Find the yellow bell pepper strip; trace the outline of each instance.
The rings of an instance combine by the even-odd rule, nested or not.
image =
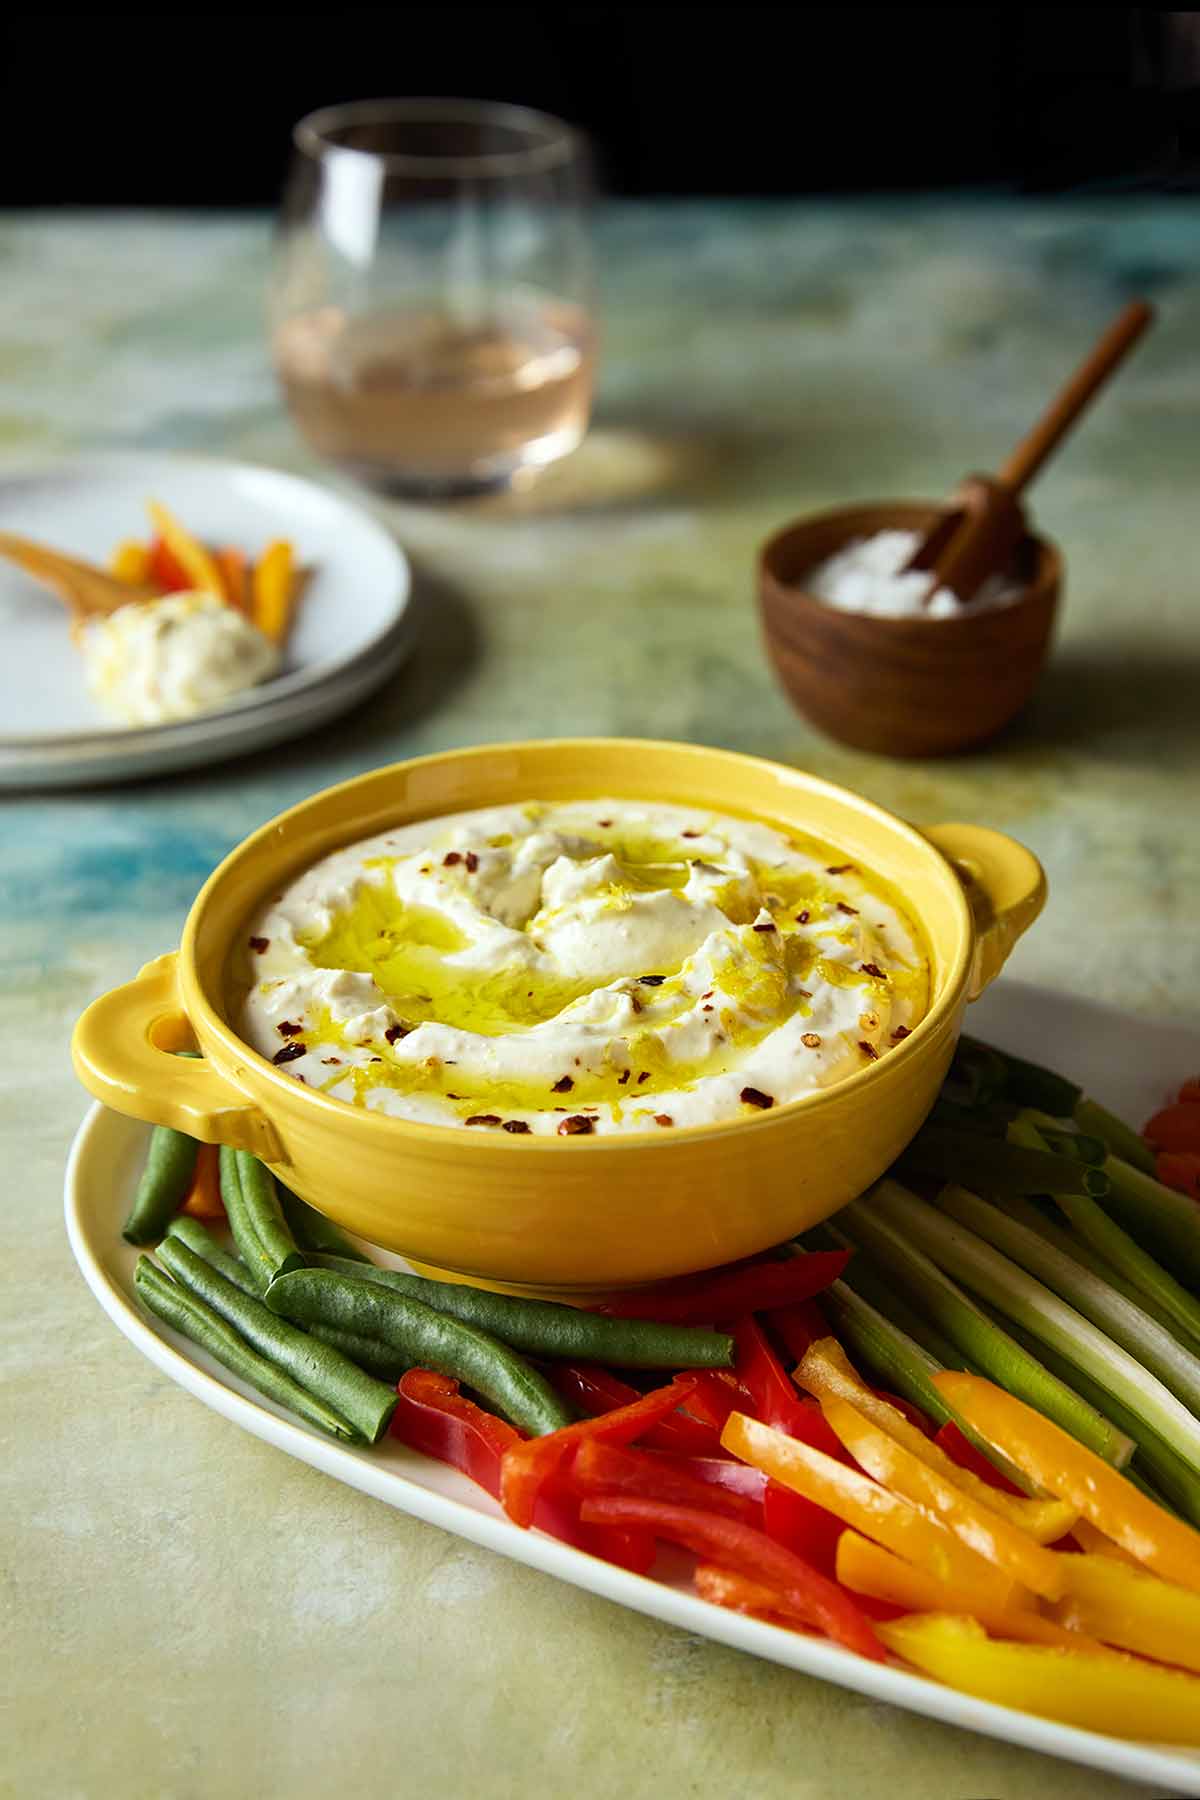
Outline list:
[[[244,614],[249,614],[249,574],[246,556],[242,550],[234,546],[224,546],[215,551],[215,558],[223,584],[224,596],[228,604]]]
[[[1078,1546],[1085,1553],[1112,1558],[1129,1566],[1141,1568],[1138,1560],[1093,1525],[1089,1520],[1080,1518],[1074,1524],[1071,1534]]]
[[[251,616],[254,624],[274,643],[281,644],[287,635],[294,592],[293,558],[291,544],[284,540],[274,540],[264,551],[253,571]]]
[[[151,580],[151,564],[149,547],[135,540],[123,540],[114,550],[110,559],[110,572],[119,580],[142,586]]]
[[[1027,1608],[996,1608],[985,1592],[971,1592],[961,1580],[952,1585],[848,1529],[840,1535],[836,1555],[836,1577],[839,1583],[855,1592],[915,1612],[944,1613],[966,1608],[994,1636],[1028,1642],[1100,1650],[1105,1647],[1097,1640]]]
[[[941,1371],[933,1377],[936,1386],[984,1439],[1003,1452],[1039,1486],[1068,1501],[1097,1528],[1164,1579],[1200,1592],[1200,1533],[1157,1505],[1093,1452],[1036,1411],[987,1380],[963,1372]]]
[[[982,1699],[1090,1730],[1166,1743],[1195,1744],[1200,1736],[1200,1682],[1192,1675],[1108,1650],[1102,1653],[992,1640],[976,1620],[959,1616],[922,1615],[876,1624],[877,1635],[900,1657],[949,1686]]]
[[[837,1340],[829,1337],[812,1344],[793,1374],[797,1383],[823,1403],[836,1399],[847,1401],[863,1416],[929,1468],[973,1500],[984,1505],[1041,1544],[1053,1543],[1070,1532],[1079,1514],[1060,1500],[1032,1499],[1005,1493],[954,1461],[938,1444],[912,1425],[897,1408],[879,1397],[855,1371]]]
[[[148,501],[148,510],[155,527],[170,554],[185,573],[189,582],[197,590],[210,592],[224,599],[225,592],[218,567],[210,552],[195,538],[185,528],[166,507],[156,501]]]
[[[1032,1595],[1013,1578],[990,1564],[936,1521],[857,1470],[736,1410],[728,1418],[721,1437],[723,1447],[911,1562],[931,1571],[944,1581],[987,1596],[991,1605],[1000,1610],[1032,1604]]]
[[[1067,1592],[1053,1612],[1059,1624],[1090,1633],[1103,1642],[1200,1673],[1200,1596],[1141,1570],[1102,1556],[1086,1554],[1063,1557]],[[1200,1718],[1196,1735],[1200,1741]]]
[[[1058,1600],[1065,1590],[1060,1557],[971,1497],[908,1451],[845,1400],[830,1400],[822,1407],[827,1422],[861,1467],[883,1486],[942,1523],[976,1554],[1045,1599]]]

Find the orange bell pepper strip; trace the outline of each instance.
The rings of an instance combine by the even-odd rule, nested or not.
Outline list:
[[[961,1372],[941,1371],[932,1378],[939,1391],[985,1440],[1000,1450],[1038,1486],[1064,1498],[1098,1529],[1164,1579],[1200,1592],[1200,1533],[1158,1506],[1111,1466],[1041,1414],[984,1378]]]
[[[225,546],[216,550],[214,559],[220,572],[225,600],[237,610],[248,616],[250,605],[249,572],[245,552],[234,546]]]
[[[975,1502],[987,1507],[1040,1544],[1054,1543],[1070,1530],[1078,1514],[1062,1501],[1030,1499],[1005,1493],[955,1461],[936,1443],[916,1428],[890,1403],[879,1398],[854,1370],[837,1340],[828,1337],[811,1346],[794,1373],[797,1383],[825,1404],[834,1400],[845,1401],[933,1472]]]
[[[864,1474],[791,1437],[741,1413],[732,1413],[721,1436],[724,1447],[878,1542],[952,1584],[960,1582],[973,1593],[982,1591],[996,1608],[1005,1609],[1033,1603],[1027,1589],[906,1500],[890,1492]]]
[[[253,622],[266,637],[276,644],[281,644],[287,636],[295,587],[292,547],[286,540],[276,540],[269,544],[254,568],[252,579],[251,615]]]
[[[198,1149],[192,1180],[180,1210],[201,1220],[225,1220],[226,1214],[220,1191],[218,1149],[217,1145],[201,1144]]]
[[[892,1604],[906,1611],[942,1613],[966,1609],[994,1636],[1029,1642],[1102,1650],[1101,1642],[1027,1608],[1002,1608],[994,1606],[986,1592],[972,1593],[961,1580],[951,1584],[908,1562],[851,1530],[843,1530],[838,1543],[835,1568],[839,1583],[857,1593]]]
[[[147,505],[152,521],[168,552],[184,573],[190,587],[225,598],[225,592],[218,566],[209,551],[189,533],[167,508],[157,501],[149,501]]]
[[[951,1687],[973,1696],[1085,1729],[1166,1743],[1195,1744],[1200,1736],[1200,1682],[1192,1675],[1118,1653],[994,1641],[973,1618],[925,1614],[876,1625],[877,1634],[895,1654]]]
[[[1109,1644],[1200,1673],[1200,1596],[1146,1572],[1102,1555],[1081,1554],[1062,1558],[1068,1592],[1053,1611],[1058,1623],[1089,1633]],[[1196,1736],[1200,1740],[1200,1719]]]
[[[148,546],[135,540],[124,540],[116,547],[110,558],[110,571],[119,580],[139,585],[151,582],[151,552]]]
[[[1054,1601],[1065,1592],[1060,1558],[989,1507],[972,1498],[874,1424],[845,1400],[831,1400],[823,1407],[827,1421],[861,1467],[879,1483],[937,1519],[980,1556],[1035,1593]]]

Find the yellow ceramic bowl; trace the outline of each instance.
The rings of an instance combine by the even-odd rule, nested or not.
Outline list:
[[[993,977],[1044,901],[1043,872],[1030,852],[993,831],[961,824],[918,830],[862,798],[792,768],[703,747],[624,740],[562,740],[451,751],[381,769],[317,794],[248,837],[210,876],[189,914],[180,950],[149,963],[134,981],[98,999],[79,1020],[72,1045],[76,1071],[93,1094],[119,1111],[260,1154],[287,1185],[345,1228],[420,1262],[482,1280],[531,1289],[588,1290],[650,1281],[753,1254],[817,1222],[863,1190],[903,1148],[929,1110],[953,1053],[965,1005]],[[818,836],[894,884],[924,933],[931,959],[931,1010],[906,1041],[876,1063],[831,1087],[769,1112],[673,1132],[571,1138],[477,1134],[356,1109],[300,1085],[248,1046],[228,1023],[237,1001],[230,975],[234,954],[257,903],[331,850],[406,821],[507,802],[603,796],[692,804],[758,818]],[[205,1061],[179,1061],[170,1053],[195,1037]]]

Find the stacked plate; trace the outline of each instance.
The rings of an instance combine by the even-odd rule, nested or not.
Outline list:
[[[406,656],[412,643],[411,575],[407,559],[387,533],[363,512],[314,483],[276,471],[219,461],[137,454],[90,458],[0,478],[0,528],[103,566],[120,539],[149,537],[146,499],[161,500],[204,542],[237,545],[254,557],[274,538],[288,538],[308,575],[280,674],[211,714],[176,723],[136,728],[109,724],[86,688],[82,658],[71,643],[66,608],[16,567],[0,560],[0,788],[109,783],[206,764],[293,737],[354,706],[385,680]]]

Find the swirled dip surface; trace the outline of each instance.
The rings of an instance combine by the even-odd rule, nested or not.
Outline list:
[[[392,830],[323,858],[262,910],[246,929],[242,1031],[249,1042],[299,1080],[340,1100],[416,1120],[471,1129],[571,1135],[668,1129],[751,1114],[839,1081],[889,1052],[922,1016],[928,1004],[927,960],[918,934],[883,885],[832,847],[758,823],[692,809],[615,800],[512,805],[429,820]]]

